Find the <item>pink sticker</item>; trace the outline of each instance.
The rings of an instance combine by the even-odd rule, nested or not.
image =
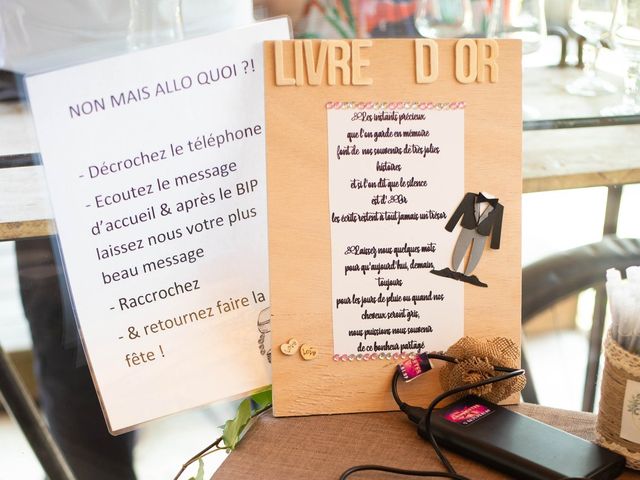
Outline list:
[[[426,352],[421,354],[413,355],[399,364],[398,368],[405,381],[410,381],[416,378],[432,368]]]
[[[474,404],[472,405],[467,405],[458,407],[448,412],[444,416],[444,418],[449,421],[457,424],[466,425],[473,423],[491,413],[493,410],[482,404]]]

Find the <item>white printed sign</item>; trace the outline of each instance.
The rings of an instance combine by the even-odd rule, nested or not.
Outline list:
[[[339,356],[403,353],[446,348],[462,336],[464,331],[464,284],[430,274],[431,270],[450,265],[454,238],[444,227],[464,194],[464,113],[463,109],[439,110],[417,105],[407,108],[402,105],[388,106],[360,105],[353,108],[334,107],[330,103],[327,109],[331,224],[334,353]]]
[[[269,306],[265,175],[262,40],[289,38],[288,19],[282,18],[239,29],[31,77],[27,83],[69,284],[85,349],[110,431],[117,433],[154,418],[221,399],[249,393],[270,383],[270,370],[264,345],[264,327],[258,319],[260,312]]]

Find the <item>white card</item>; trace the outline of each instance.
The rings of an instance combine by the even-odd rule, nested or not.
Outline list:
[[[454,236],[444,229],[448,217],[455,209],[464,194],[464,110],[431,110],[399,107],[375,108],[331,108],[327,109],[331,224],[334,355],[359,355],[405,353],[446,348],[462,336],[464,331],[464,292],[462,283],[434,275],[429,271],[450,265]]]
[[[257,325],[259,313],[269,306],[265,173],[262,40],[289,38],[289,19],[281,18],[230,31],[27,78],[27,84],[65,265],[83,343],[110,431],[119,433],[148,420],[221,399],[247,394],[270,383],[270,370],[263,344],[265,330]]]
[[[627,380],[624,399],[622,407],[622,413],[620,437],[635,443],[640,444],[640,383],[632,380]]]

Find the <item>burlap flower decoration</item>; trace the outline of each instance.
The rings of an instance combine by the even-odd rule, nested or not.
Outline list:
[[[464,385],[480,381],[500,374],[502,372],[496,372],[493,365],[511,368],[517,368],[520,354],[518,346],[508,339],[503,337],[499,337],[488,339],[478,339],[465,336],[449,348],[446,353],[460,360],[455,364],[447,363],[440,371],[440,382],[444,391]],[[470,390],[461,394],[457,398],[470,394],[478,395],[489,401],[497,403],[522,390],[527,382],[523,374],[514,378]]]

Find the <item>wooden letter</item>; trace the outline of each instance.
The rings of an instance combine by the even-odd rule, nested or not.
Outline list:
[[[276,85],[280,86],[289,85],[295,85],[296,82],[294,78],[286,77],[284,71],[284,64],[283,41],[274,41],[274,53],[276,81]]]
[[[353,40],[351,43],[352,55],[352,85],[372,85],[374,80],[370,77],[364,77],[362,70],[370,65],[370,60],[361,58],[362,53],[361,49],[366,48],[370,48],[373,44],[371,40],[368,39],[364,40]]]
[[[475,41],[471,39],[461,39],[456,42],[455,52],[456,60],[455,77],[461,83],[466,84],[471,83],[476,81],[477,75],[478,60],[477,59],[477,46]],[[468,50],[468,60],[465,62],[465,50]],[[465,75],[465,65],[468,65],[468,73]]]
[[[295,40],[294,43],[295,75],[295,81],[296,86],[300,86],[304,85],[304,71],[303,48],[301,40]]]
[[[478,66],[477,68],[478,82],[484,83],[486,80],[486,69],[489,68],[489,80],[492,84],[498,82],[499,74],[498,65],[496,61],[499,53],[498,43],[494,40],[490,39],[481,39],[477,40],[478,52]]]
[[[432,83],[437,80],[439,74],[438,65],[438,47],[436,41],[431,39],[415,39],[415,59],[416,83],[421,84],[428,83]],[[425,72],[424,52],[426,46],[429,50],[429,73],[428,76]]]
[[[317,58],[314,62],[313,42],[310,40],[303,40],[304,52],[305,56],[307,76],[309,85],[320,85],[323,79],[327,52],[327,44],[325,41],[321,41],[319,45],[319,49]]]
[[[342,73],[342,85],[350,85],[350,69],[349,65],[350,55],[350,47],[349,43],[343,40],[327,40],[328,48],[328,85],[336,85],[336,81],[337,69],[340,69]],[[336,54],[338,49],[341,50],[341,54],[339,58]]]

